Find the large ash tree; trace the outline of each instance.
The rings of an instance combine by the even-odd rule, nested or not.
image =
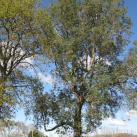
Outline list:
[[[33,90],[37,91],[42,89],[42,85],[41,84],[38,80],[37,78],[34,78],[29,75],[24,71],[28,68],[29,70],[31,67],[35,68],[35,67],[31,58],[35,56],[36,54],[40,54],[40,47],[38,42],[42,33],[40,27],[42,26],[42,22],[43,16],[45,19],[45,17],[40,8],[40,4],[39,0],[35,1],[36,0],[1,0],[0,3],[0,119],[12,118],[10,117],[14,116],[14,114],[17,105],[24,103],[24,99],[26,99],[31,95]]]
[[[127,82],[128,76],[125,75],[126,71],[126,67],[121,63],[123,63],[118,57],[123,51],[125,46],[128,44],[128,40],[131,33],[130,28],[132,24],[130,19],[127,15],[127,8],[123,7],[124,2],[121,0],[54,0],[48,8],[47,11],[52,22],[53,29],[50,32],[54,35],[55,39],[52,43],[51,50],[54,53],[55,67],[53,74],[59,82],[57,82],[53,90],[33,97],[33,101],[35,102],[32,107],[35,121],[39,125],[44,125],[46,131],[50,131],[57,129],[61,126],[66,129],[70,127],[74,130],[74,137],[80,137],[83,132],[88,132],[92,131],[97,127],[101,125],[100,121],[109,116],[114,116],[124,99],[124,89],[122,85]],[[50,121],[53,120],[56,124],[53,128],[49,129],[47,127]]]

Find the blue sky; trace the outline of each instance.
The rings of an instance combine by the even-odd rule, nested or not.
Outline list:
[[[103,122],[102,126],[102,129],[98,129],[98,132],[104,131],[102,132],[108,132],[109,128],[112,131],[119,130],[119,132],[129,132],[130,134],[131,130],[132,130],[134,134],[137,134],[137,113],[136,113],[133,115],[130,113],[121,110],[121,111],[118,112],[115,119],[109,118],[101,122]],[[131,19],[133,23],[132,30],[135,33],[130,37],[131,42],[128,46],[127,49],[132,46],[132,44],[137,37],[137,0],[125,0],[125,6],[128,6],[128,16],[132,18]],[[49,80],[53,81],[49,73],[47,72],[48,77],[45,77],[39,73],[39,75],[42,80],[44,84],[45,90],[47,91],[51,88],[51,84]],[[25,121],[25,118],[23,110],[20,110],[17,114],[16,121],[22,121],[26,123],[26,125],[27,125],[33,122],[29,120]],[[50,0],[42,0],[43,4],[44,5],[48,5],[49,1]],[[54,133],[55,132],[50,132],[52,133],[46,133],[44,134],[50,135]],[[124,124],[123,119],[127,120],[126,121]],[[128,121],[128,118],[130,118],[130,121]],[[58,137],[58,135],[53,135],[56,137],[56,136]]]

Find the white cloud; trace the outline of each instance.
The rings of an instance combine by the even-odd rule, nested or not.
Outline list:
[[[125,121],[119,121],[110,117],[106,119],[108,120],[106,121],[102,121],[103,124],[114,125],[127,126],[129,124]]]
[[[26,58],[25,61],[31,64],[33,64],[33,60],[34,62],[33,58],[29,57],[31,58]]]
[[[111,64],[111,63],[108,59],[104,58],[99,58],[99,56],[95,56],[95,64],[103,63],[104,64],[110,66]],[[91,57],[89,55],[87,58],[87,64],[88,68],[91,62]],[[80,61],[83,62],[86,66],[86,58],[84,58]]]
[[[48,75],[46,76],[39,72],[38,74],[39,78],[43,81],[41,82],[45,82],[51,85],[52,85],[56,82],[55,81],[51,76],[52,75]]]
[[[111,65],[111,62],[107,60],[109,59],[103,58],[99,58],[99,56],[97,56],[96,55],[95,60],[97,64],[100,62],[101,62],[107,65]]]
[[[33,64],[33,60],[34,62],[33,57],[28,57],[30,58],[24,58],[26,59],[21,62],[27,62],[25,63],[21,63],[21,65],[25,66],[29,64],[26,63],[32,64]],[[20,55],[26,54],[24,53],[26,52],[20,49]]]
[[[117,131],[122,131],[124,130],[120,128],[116,128]]]
[[[137,119],[137,111],[135,110],[131,110],[128,112],[126,112],[126,115],[131,117],[135,119]]]
[[[26,59],[22,61],[19,66],[24,66],[22,67],[29,66],[31,64],[32,66],[34,61],[33,58],[34,57],[30,57],[28,58],[24,58]],[[24,62],[25,62],[25,63],[24,64]]]

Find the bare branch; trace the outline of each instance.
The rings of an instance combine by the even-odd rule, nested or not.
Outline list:
[[[60,123],[62,124],[57,125],[54,127],[50,129],[46,129],[45,122],[44,123],[44,127],[45,131],[52,131],[61,126],[65,125],[65,122]]]
[[[87,75],[88,75],[92,68],[95,57],[95,48],[93,44],[92,57],[87,73],[86,71],[82,79],[85,79]],[[83,80],[81,84],[82,86],[83,82]]]

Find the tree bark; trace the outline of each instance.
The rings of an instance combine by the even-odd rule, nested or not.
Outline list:
[[[74,123],[74,129],[73,127],[74,131],[74,137],[81,137],[82,132],[81,119],[81,115],[82,105],[82,101],[80,97],[80,95],[79,97],[76,93],[75,96],[76,97],[75,104],[75,110]]]
[[[4,98],[3,100],[5,89],[4,91],[5,87],[5,83],[6,79],[4,78],[5,79],[1,79],[3,80],[0,84],[0,89],[1,87],[0,92],[0,120],[1,118],[1,114],[3,106]]]

